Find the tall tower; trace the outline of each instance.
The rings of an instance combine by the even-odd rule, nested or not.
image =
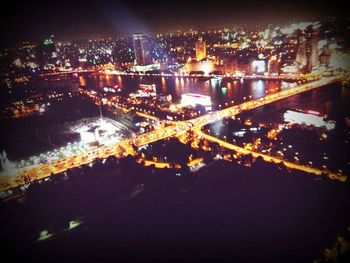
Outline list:
[[[37,55],[40,68],[42,69],[55,64],[57,56],[56,46],[53,39],[53,36],[50,37],[52,38],[48,38],[46,39],[41,43],[37,46]]]
[[[206,45],[205,41],[203,41],[202,37],[199,37],[199,38],[195,45],[196,53],[196,57],[197,61],[199,61],[206,58]]]
[[[307,64],[306,55],[306,54],[305,35],[303,31],[299,29],[297,31],[297,47],[296,62],[300,65],[304,66]]]
[[[312,67],[320,65],[319,64],[319,58],[318,49],[317,45],[318,39],[317,31],[312,28],[312,26],[310,26],[305,30],[306,36],[306,41],[305,45],[306,51],[306,68],[307,72],[311,72],[312,68]]]
[[[312,68],[312,67],[320,65],[319,64],[319,53],[317,45],[318,41],[318,35],[317,31],[312,28],[312,26],[310,26],[306,28],[304,32],[300,30],[298,30],[297,35],[297,42],[298,48],[296,58],[296,62],[297,62],[302,66],[304,67],[306,72],[311,72]]]
[[[137,65],[146,65],[151,64],[151,58],[150,47],[149,36],[145,34],[135,34],[137,35],[133,35],[133,44],[135,57]]]

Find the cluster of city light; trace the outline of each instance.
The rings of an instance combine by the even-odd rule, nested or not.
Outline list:
[[[176,73],[194,54],[194,45],[198,38],[203,37],[208,55],[203,61],[199,61],[193,69],[203,71],[206,76],[217,67],[221,65],[219,61],[226,57],[263,59],[266,63],[268,58],[276,52],[279,57],[283,57],[286,63],[284,72],[301,72],[299,68],[288,63],[294,56],[298,48],[298,30],[304,31],[310,26],[316,30],[320,30],[320,23],[316,21],[311,22],[293,23],[283,27],[276,27],[268,26],[258,31],[251,31],[238,27],[204,31],[200,32],[195,30],[171,32],[148,37],[148,41],[152,44],[152,49],[145,53],[152,54],[152,63],[147,65],[135,64],[134,47],[129,44],[129,38],[105,38],[76,43],[67,41],[55,41],[53,37],[47,39],[37,46],[41,46],[47,55],[43,64],[37,62],[36,46],[27,43],[18,49],[18,56],[13,58],[12,64],[17,67],[28,68],[30,73],[45,69],[49,71],[69,71],[73,72],[79,69],[86,70],[103,70],[110,75],[122,71],[132,71],[145,72],[151,70],[160,70],[165,67],[171,70],[177,67]],[[319,50],[328,48],[332,56],[330,66],[336,68],[344,62],[339,62],[337,52],[344,56],[343,48],[337,44],[338,39],[320,39],[317,46]],[[259,73],[262,72],[262,67],[258,66]],[[245,72],[238,67],[237,72]],[[223,75],[227,73],[232,74],[232,72],[222,72]],[[184,40],[179,43],[178,38]]]
[[[60,173],[70,168],[76,167],[84,164],[93,162],[97,158],[106,158],[112,155],[117,155],[136,154],[131,146],[133,144],[140,147],[165,138],[184,135],[188,131],[192,129],[196,131],[207,124],[218,121],[218,120],[236,115],[244,111],[253,109],[297,94],[317,88],[342,79],[344,78],[341,76],[326,77],[306,83],[301,82],[298,86],[262,97],[258,99],[246,101],[239,105],[235,105],[209,114],[186,121],[180,121],[168,123],[168,126],[164,126],[151,132],[139,135],[133,138],[121,140],[107,145],[98,146],[92,146],[86,151],[80,154],[72,154],[66,152],[66,158],[55,161],[51,163],[46,160],[46,164],[41,164],[30,166],[25,169],[18,170],[18,172],[11,175],[0,178],[1,186],[2,190],[10,189],[16,185],[21,185],[25,183],[24,178],[31,178],[31,180],[36,180],[44,178],[54,174]],[[287,167],[294,169],[300,169],[307,172],[321,174],[321,170],[307,166],[299,166],[296,164],[288,164]],[[233,147],[238,151],[245,154],[250,153],[254,156],[260,156],[261,154],[253,152],[247,149],[243,149]],[[328,176],[334,179],[345,180],[346,177],[340,174],[336,174],[328,173]],[[262,156],[267,161],[276,161],[276,157],[270,157]]]
[[[320,116],[319,112],[314,112],[310,111],[306,113],[288,110],[284,115],[285,122],[289,122],[293,124],[295,123],[298,124],[304,124],[308,126],[323,127],[324,127],[328,130],[334,129],[335,127],[335,123],[330,121],[325,121],[325,116]]]

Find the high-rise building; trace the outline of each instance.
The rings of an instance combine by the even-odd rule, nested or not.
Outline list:
[[[312,25],[305,30],[306,34],[306,55],[307,61],[306,68],[307,72],[311,72],[312,67],[320,65],[319,64],[319,57],[317,44],[318,42],[318,36],[317,31],[312,28]]]
[[[323,48],[322,51],[319,56],[320,64],[324,65],[325,66],[329,66],[330,62],[330,60],[331,54],[329,49],[325,48]]]
[[[52,38],[54,36],[51,36],[51,38],[46,39],[41,43],[39,44],[37,48],[39,65],[41,69],[48,69],[54,67],[54,65],[57,59],[57,53],[56,46]]]
[[[151,61],[150,44],[149,36],[145,34],[135,34],[137,35],[133,35],[133,40],[134,52],[137,66],[138,65],[146,65],[151,64],[152,60]]]
[[[199,61],[206,58],[206,43],[207,42],[203,41],[202,37],[199,37],[199,38],[195,45],[196,53],[196,57],[197,61]]]
[[[307,62],[306,61],[306,55],[305,40],[305,36],[303,31],[299,29],[297,31],[297,48],[296,61],[299,65],[304,66],[305,66]]]
[[[297,33],[297,42],[298,48],[297,52],[296,61],[299,64],[304,67],[306,72],[311,72],[312,68],[319,65],[319,57],[317,44],[318,42],[318,36],[317,31],[312,28],[312,26],[307,27],[303,33],[300,29]]]

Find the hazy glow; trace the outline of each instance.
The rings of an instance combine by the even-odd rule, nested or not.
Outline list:
[[[53,234],[48,232],[48,230],[45,230],[41,231],[37,240],[38,241],[43,241],[48,239],[53,236]]]
[[[294,123],[299,124],[303,124],[309,126],[321,127],[325,127],[328,131],[335,128],[335,123],[333,122],[327,122],[325,121],[323,116],[320,116],[314,113],[318,113],[319,112],[310,111],[307,113],[297,112],[288,110],[284,115],[284,119],[286,123],[287,122],[294,124]]]
[[[254,60],[252,63],[252,71],[256,73],[264,73],[266,70],[266,62],[262,60]]]
[[[182,105],[186,105],[195,106],[196,104],[204,106],[211,106],[212,104],[210,96],[205,96],[205,95],[186,93],[188,94],[182,94],[181,99],[181,103]]]

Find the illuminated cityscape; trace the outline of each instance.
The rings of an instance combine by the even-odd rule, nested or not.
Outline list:
[[[60,262],[64,261],[101,262],[169,261],[212,262],[350,262],[350,193],[348,177],[350,173],[350,20],[336,2],[324,7],[315,1],[286,3],[285,9],[277,9],[277,3],[221,1],[214,3],[191,1],[175,3],[144,3],[132,1],[94,1],[90,3],[55,3],[55,13],[50,4],[38,3],[19,5],[12,3],[1,24],[2,35],[6,38],[0,49],[0,97],[1,101],[0,174],[1,231],[4,245],[4,258],[11,257],[13,261]]]

